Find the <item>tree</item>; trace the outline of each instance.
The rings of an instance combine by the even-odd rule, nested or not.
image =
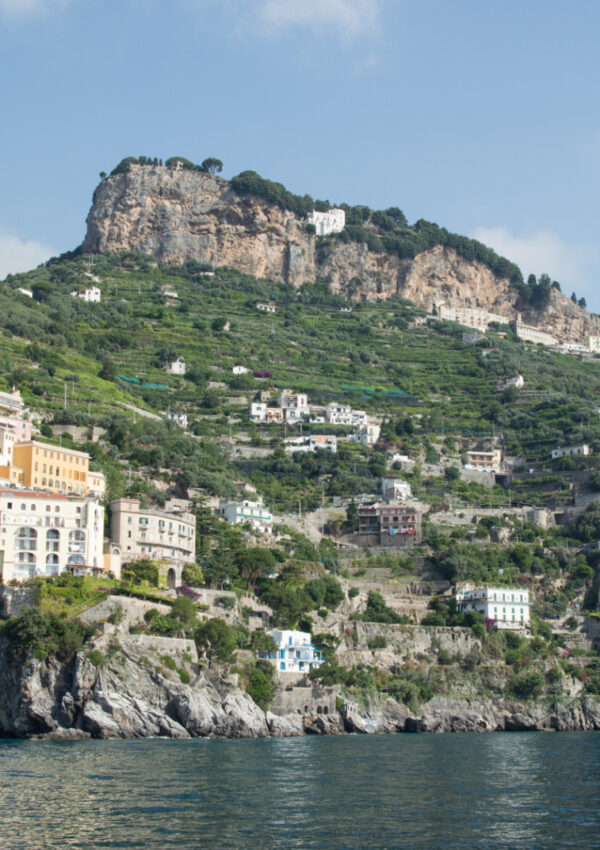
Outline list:
[[[103,360],[101,370],[100,368],[99,377],[107,381],[114,381],[117,375],[116,367],[114,362],[108,357]]]
[[[150,560],[140,559],[141,560],[131,562],[123,566],[123,577],[135,583],[139,583],[146,582],[153,586],[158,586],[159,571],[156,562]]]
[[[587,306],[586,299],[583,297],[578,300],[578,306],[584,309],[586,309]]]
[[[220,618],[212,618],[196,627],[195,640],[198,648],[206,654],[210,669],[214,658],[223,663],[230,663],[233,659],[234,653],[237,647],[237,636],[236,631]]]
[[[274,555],[270,550],[260,547],[252,547],[236,553],[234,561],[242,576],[247,579],[249,586],[251,582],[259,577],[269,575],[274,569],[277,563]]]
[[[251,647],[254,652],[260,652],[264,651],[268,652],[277,650],[278,646],[276,642],[269,633],[261,629],[257,629],[252,633],[251,640]]]
[[[346,522],[352,531],[356,531],[358,520],[358,508],[353,498],[347,506],[346,513]]]
[[[577,297],[575,291],[573,291],[570,298],[573,303],[577,303]]]
[[[105,171],[101,171],[99,174],[100,178],[102,179],[106,178],[107,175]]]
[[[180,620],[185,627],[191,627],[196,623],[197,613],[196,605],[194,603],[188,596],[179,596],[174,601],[172,605],[171,612],[172,616]]]
[[[445,479],[449,482],[453,482],[457,481],[460,477],[460,473],[459,469],[455,466],[450,466],[445,468],[444,473]]]
[[[183,568],[182,575],[182,580],[184,584],[190,585],[193,587],[197,587],[204,584],[204,577],[202,567],[196,563],[186,563]]]
[[[208,173],[213,174],[221,173],[223,167],[223,163],[220,159],[209,157],[202,162],[201,166],[202,170]]]

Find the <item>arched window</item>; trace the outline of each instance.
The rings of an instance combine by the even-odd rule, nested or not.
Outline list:
[[[70,555],[67,562],[70,565],[84,565],[86,560],[80,555]]]
[[[76,529],[71,531],[69,535],[69,551],[83,554],[85,551],[85,546],[86,536],[84,531]]]
[[[30,527],[22,527],[17,531],[15,545],[16,550],[21,551],[34,551],[37,547],[37,534],[36,530]]]
[[[60,535],[58,530],[54,529],[48,529],[46,536],[46,551],[49,552],[56,553],[59,551],[60,541]]]
[[[16,559],[18,564],[31,565],[35,565],[36,561],[35,554],[31,552],[19,551]]]
[[[52,506],[48,505],[46,507],[46,512],[50,512],[51,511],[51,507]],[[45,479],[43,479],[43,483],[45,483]]]
[[[49,566],[58,566],[59,562],[59,558],[57,554],[51,553],[46,556],[46,564]]]

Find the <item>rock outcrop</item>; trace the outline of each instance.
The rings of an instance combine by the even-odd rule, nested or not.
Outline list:
[[[468,732],[524,730],[600,730],[600,700],[590,696],[555,703],[551,709],[535,702],[523,704],[506,699],[484,701],[476,699],[437,696],[416,712],[388,697],[368,699],[363,706],[342,699],[337,688],[303,687],[295,709],[284,691],[278,696],[273,712],[261,710],[241,688],[211,671],[205,671],[188,685],[172,680],[132,646],[125,646],[100,669],[93,666],[83,652],[64,665],[53,659],[45,662],[29,659],[24,665],[13,659],[5,642],[0,640],[0,736],[66,739],[86,738],[186,737],[289,737],[311,734],[418,732]]]
[[[229,266],[254,277],[287,282],[297,287],[318,280],[328,281],[333,291],[352,299],[365,300],[399,295],[429,310],[442,303],[450,307],[477,307],[513,320],[522,311],[524,320],[549,332],[558,340],[587,343],[588,335],[600,335],[600,320],[586,312],[557,291],[553,291],[550,307],[538,314],[519,304],[518,293],[506,279],[498,279],[484,263],[462,259],[453,249],[439,246],[419,254],[414,260],[370,251],[365,244],[317,239],[294,214],[255,197],[237,195],[226,180],[208,174],[177,168],[132,165],[129,171],[104,178],[95,191],[82,251],[97,253],[138,250],[164,263],[182,264],[189,259],[218,266]]]

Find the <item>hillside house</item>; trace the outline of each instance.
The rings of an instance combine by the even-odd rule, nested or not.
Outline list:
[[[338,425],[346,425],[357,426],[367,424],[367,416],[365,411],[354,410],[348,405],[340,404],[336,402],[331,402],[326,407],[326,413],[327,423]]]
[[[239,365],[232,367],[232,371],[233,375],[237,376],[242,375],[249,373],[250,370],[246,367],[242,365]]]
[[[255,306],[260,311],[267,313],[273,314],[277,312],[277,307],[273,304],[266,302],[257,302]]]
[[[188,417],[186,413],[168,412],[165,416],[166,419],[175,423],[181,427],[187,428],[188,424]]]
[[[219,505],[218,512],[229,524],[238,525],[249,523],[254,530],[261,533],[271,534],[273,529],[273,517],[271,512],[262,504],[262,500],[254,501],[246,500],[234,501],[222,500]]]
[[[186,363],[183,357],[180,356],[175,360],[165,365],[164,370],[171,374],[178,375],[185,375],[186,371]]]
[[[588,456],[590,453],[590,446],[584,443],[576,445],[560,447],[551,450],[550,455],[552,459],[563,457]]]
[[[503,468],[503,461],[501,449],[492,449],[488,450],[469,450],[466,454],[465,469],[484,470],[494,472],[501,472]]]
[[[270,423],[270,422],[282,424],[284,420],[284,411],[279,407],[266,407],[265,422]]]
[[[526,629],[530,621],[530,614],[529,591],[521,588],[501,587],[483,587],[475,588],[469,585],[457,590],[456,597],[457,606],[460,611],[476,611],[483,614],[486,619],[492,621],[496,629]]]
[[[499,380],[496,387],[497,391],[500,392],[513,387],[516,389],[521,389],[524,385],[524,379],[522,375],[518,375],[513,377]]]
[[[275,666],[278,672],[291,673],[308,672],[312,669],[319,667],[325,659],[322,650],[315,649],[310,633],[291,630],[274,630],[268,632],[277,645],[277,649],[272,651],[258,651],[257,657],[268,660]]]
[[[443,304],[437,305],[438,317],[443,320],[456,322],[467,327],[470,327],[483,332],[487,331],[488,327],[491,323],[508,324],[508,318],[499,314],[492,313],[480,308],[457,307],[447,306]]]
[[[381,430],[379,425],[366,423],[358,426],[354,435],[354,441],[365,446],[373,446],[379,439]]]
[[[305,416],[309,415],[308,395],[300,393],[294,393],[290,390],[283,390],[279,397],[278,402],[279,406],[284,410],[287,421],[294,420],[298,420]]]
[[[70,293],[71,297],[78,298],[87,302],[99,303],[101,300],[101,292],[100,288],[96,286],[88,287],[82,289],[73,291]]]
[[[386,545],[390,546],[413,545],[421,542],[421,513],[413,506],[395,503],[377,503],[370,505],[359,505],[358,510],[358,535],[362,545]]]
[[[345,226],[345,210],[337,208],[333,208],[325,212],[313,211],[307,215],[307,223],[314,225],[317,236],[325,236],[334,233],[341,232]]]
[[[381,484],[381,491],[384,498],[389,502],[403,501],[412,497],[411,485],[402,479],[398,478],[383,478]]]
[[[267,404],[263,402],[252,402],[250,406],[249,416],[252,421],[257,422],[262,422],[266,420],[266,416]]]

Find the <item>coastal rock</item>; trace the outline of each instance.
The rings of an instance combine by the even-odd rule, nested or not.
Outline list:
[[[267,711],[266,714],[266,720],[270,735],[273,737],[297,737],[305,735],[301,716],[296,714],[291,714],[280,716]]]
[[[480,308],[506,317],[509,322],[523,312],[525,321],[545,329],[560,341],[577,341],[587,345],[587,336],[600,334],[600,320],[572,302],[558,290],[552,289],[550,305],[540,314],[520,303],[518,293],[508,280],[499,278],[484,264],[461,257],[451,248],[436,246],[417,255],[414,259],[402,259],[396,255],[370,251],[366,244],[330,239],[317,239],[293,213],[254,196],[238,196],[225,179],[204,173],[177,168],[132,165],[129,171],[104,178],[95,191],[82,251],[96,253],[138,250],[168,264],[181,264],[189,260],[234,268],[254,277],[286,282],[300,288],[305,282],[328,281],[332,291],[358,301],[400,295],[431,312],[436,306]]]

